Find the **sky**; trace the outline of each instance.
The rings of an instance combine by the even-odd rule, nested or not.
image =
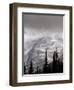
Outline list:
[[[23,13],[23,21],[24,35],[24,41],[26,42],[27,41],[36,39],[42,37],[48,37],[48,36],[52,38],[53,39],[55,39],[55,35],[56,36],[62,37],[63,31],[63,16],[59,15],[46,15],[32,14],[27,14]]]

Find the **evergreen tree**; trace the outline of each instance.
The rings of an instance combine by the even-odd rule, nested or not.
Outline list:
[[[58,62],[57,64],[58,60],[58,56],[57,47],[55,52],[54,50],[53,57],[53,71],[54,73],[57,72],[57,68]]]
[[[46,48],[45,55],[45,61],[43,69],[44,74],[45,73],[47,73],[47,50]]]
[[[26,67],[24,63],[24,74],[26,74]]]
[[[29,70],[29,74],[32,74],[33,72],[33,65],[31,60]]]
[[[37,66],[36,70],[36,74],[40,73],[39,72],[39,67]]]

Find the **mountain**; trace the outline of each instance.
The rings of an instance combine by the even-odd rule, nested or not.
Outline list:
[[[25,50],[24,53],[25,51],[24,56],[24,60],[26,67],[27,71],[26,71],[28,74],[28,70],[30,66],[30,62],[32,61],[34,69],[34,73],[36,71],[37,67],[41,70],[42,70],[44,64],[45,56],[45,51],[47,48],[47,52],[48,64],[50,64],[53,60],[53,53],[55,50],[57,46],[57,50],[59,54],[59,59],[60,57],[62,62],[63,60],[63,55],[62,57],[63,53],[63,41],[62,43],[63,40],[61,38],[53,39],[50,37],[42,37],[37,40],[30,41],[30,42],[26,44],[28,44],[28,48],[24,49]]]

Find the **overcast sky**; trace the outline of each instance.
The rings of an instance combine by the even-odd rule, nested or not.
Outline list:
[[[45,15],[31,14],[23,14],[23,22],[24,34],[24,38],[25,42],[27,40],[32,40],[36,38],[36,39],[40,37],[47,36],[52,37],[53,39],[54,35],[57,35],[62,36],[63,30],[63,16],[57,15]]]

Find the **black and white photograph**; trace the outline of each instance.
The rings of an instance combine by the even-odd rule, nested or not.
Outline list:
[[[22,57],[23,63],[22,63],[23,65],[22,69],[23,75],[28,74],[48,74],[63,73],[63,60],[64,62],[63,55],[63,15],[55,14],[49,14],[27,13],[22,13],[22,49],[23,53]]]

